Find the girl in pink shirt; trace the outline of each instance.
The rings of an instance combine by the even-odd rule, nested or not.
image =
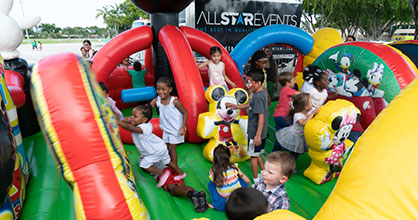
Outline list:
[[[209,86],[218,85],[224,86],[223,87],[227,90],[225,91],[229,91],[228,87],[226,83],[228,83],[234,89],[236,85],[226,76],[225,71],[225,65],[221,60],[221,58],[222,52],[220,48],[216,46],[210,48],[210,52],[211,60],[208,60],[198,65],[198,68],[201,68],[205,66],[208,66],[209,81]]]
[[[280,130],[282,128],[290,126],[290,121],[288,116],[290,108],[290,103],[293,95],[301,93],[293,89],[295,85],[295,78],[293,73],[289,72],[282,72],[279,76],[279,82],[282,86],[281,93],[280,91],[279,101],[277,105],[273,114],[274,119],[276,124],[276,131]]]

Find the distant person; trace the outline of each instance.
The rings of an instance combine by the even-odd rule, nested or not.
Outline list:
[[[37,41],[35,40],[33,40],[32,45],[32,50],[36,50],[34,49],[38,50],[38,48]]]
[[[265,65],[265,69],[267,76],[267,88],[269,96],[273,99],[275,90],[277,90],[278,86],[278,70],[277,63],[274,61],[273,56],[272,48],[270,47],[266,47],[264,50],[265,53],[268,59]]]
[[[354,36],[350,35],[348,37],[347,35],[346,42],[356,41],[356,38]]]
[[[125,71],[127,71],[132,78],[132,82],[133,88],[141,88],[146,86],[145,83],[144,77],[146,73],[146,68],[142,69],[142,65],[139,61],[135,61],[133,64],[133,70],[127,68],[129,67],[124,65]]]
[[[226,203],[225,211],[227,216],[229,220],[252,220],[258,216],[262,215],[268,212],[268,202],[265,196],[259,191],[253,188],[243,187],[244,188],[239,188],[232,192],[229,197]]]
[[[91,48],[91,42],[88,40],[84,40],[83,43],[83,45],[86,51],[86,55],[85,58],[88,59],[92,59],[96,52],[95,50]]]
[[[209,86],[218,85],[222,86],[227,90],[225,91],[229,91],[229,89],[227,85],[227,83],[233,88],[235,88],[235,83],[230,80],[225,73],[225,65],[221,60],[221,58],[222,52],[220,48],[216,46],[210,48],[210,60],[208,60],[198,65],[198,68],[201,68],[205,66],[208,66],[209,83]]]
[[[285,184],[294,172],[295,168],[295,161],[294,157],[287,152],[273,152],[266,156],[265,171],[264,169],[263,174],[259,181],[254,184],[253,188],[261,192],[267,199],[269,206],[269,212],[279,209],[290,209],[290,202],[285,188]]]
[[[41,50],[43,50],[42,44],[39,40],[38,42],[39,46],[39,50],[43,51]]]

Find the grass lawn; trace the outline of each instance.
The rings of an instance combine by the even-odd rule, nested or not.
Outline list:
[[[43,44],[49,44],[66,43],[80,43],[84,40],[86,39],[82,38],[84,39],[78,38],[79,39],[74,38],[70,39],[51,39],[45,38],[47,39],[39,38],[30,38],[29,40],[25,39],[22,42],[22,44],[31,44],[33,40],[39,41]],[[93,43],[92,44],[100,42],[104,42],[105,39],[91,39],[89,40]]]

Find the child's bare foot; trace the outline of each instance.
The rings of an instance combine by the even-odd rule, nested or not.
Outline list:
[[[213,205],[209,203],[208,202],[208,207],[214,209],[215,209]]]
[[[186,177],[186,173],[181,174],[183,175],[178,175],[173,178],[176,182],[177,181],[182,179]]]
[[[169,170],[165,170],[163,174],[160,176],[159,177],[159,181],[156,187],[159,188],[165,184],[170,174]]]

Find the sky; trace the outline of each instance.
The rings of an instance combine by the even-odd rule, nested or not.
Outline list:
[[[56,24],[57,27],[73,27],[77,26],[84,27],[95,26],[102,27],[106,26],[101,18],[102,17],[96,19],[97,9],[101,9],[103,6],[123,3],[125,0],[14,0],[13,8],[9,15],[16,19],[21,18],[22,16],[22,6],[23,4],[23,11],[25,16],[37,16],[41,17],[41,23],[51,23]],[[20,4],[20,2],[24,3]]]

